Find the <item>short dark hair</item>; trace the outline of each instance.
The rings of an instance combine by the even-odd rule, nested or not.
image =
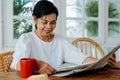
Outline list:
[[[53,6],[55,5],[51,2],[46,0],[42,0],[38,1],[34,7],[33,12],[33,14],[32,15],[37,17],[35,18],[41,18],[43,16],[48,15],[52,13],[53,13],[57,14],[55,15],[58,16],[58,11],[56,7],[57,6]]]

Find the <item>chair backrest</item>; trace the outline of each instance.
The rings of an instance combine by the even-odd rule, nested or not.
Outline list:
[[[89,38],[79,38],[75,39],[72,43],[73,45],[80,49],[80,51],[88,55],[89,55],[98,59],[104,57],[105,55],[105,54],[103,50],[99,44],[94,40]],[[100,58],[100,56],[101,56],[101,57]]]
[[[12,56],[14,52],[15,51],[10,51],[8,52],[0,53],[0,72],[6,72],[15,71],[10,68],[10,67],[13,57]]]

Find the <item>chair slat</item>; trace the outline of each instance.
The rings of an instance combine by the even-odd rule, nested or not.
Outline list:
[[[97,53],[97,48],[95,46],[95,57],[98,58]]]
[[[92,44],[90,43],[89,42],[90,46],[90,56],[92,56]]]
[[[88,53],[87,50],[87,43],[85,43],[85,53],[87,54]]]

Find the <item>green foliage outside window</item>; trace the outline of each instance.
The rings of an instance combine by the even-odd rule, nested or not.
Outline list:
[[[26,33],[32,31],[32,23],[30,23],[30,21],[26,19],[27,20],[23,19],[14,19],[14,33],[13,34],[15,39],[19,38],[21,34]],[[14,9],[13,15],[17,16],[27,13],[28,13],[33,9],[30,7],[23,7],[29,2],[31,1],[27,0],[14,0],[13,3],[13,11]],[[24,14],[24,16],[25,16],[25,15]]]
[[[98,1],[90,1],[92,2],[88,2],[86,5],[86,10],[85,8],[86,12],[86,15],[89,17],[98,17]],[[86,27],[88,31],[89,32],[93,35],[97,35],[98,34],[98,30],[96,29],[98,29],[98,25],[97,22],[91,21],[87,23],[86,26]],[[109,9],[108,13],[108,17],[111,18],[118,18],[119,14],[118,10],[117,10],[115,5],[113,3],[109,3],[109,6],[108,11]],[[115,32],[119,33],[119,22],[109,22],[108,27],[109,25],[108,30],[110,32],[113,31],[111,32]]]
[[[21,19],[21,20],[14,19],[14,38],[16,39],[20,37],[21,35],[21,34],[29,32],[33,31],[32,30],[32,24],[30,23],[26,20]]]
[[[91,17],[98,17],[98,2],[96,1],[90,1],[92,2],[87,2],[85,10],[86,12],[86,16]],[[86,24],[87,31],[88,31],[87,35],[90,36],[98,36],[98,22],[96,21],[88,21]]]
[[[86,3],[85,12],[87,13],[85,13],[87,17],[96,17],[97,19],[98,15],[98,1],[89,1]],[[86,28],[88,33],[86,34],[89,36],[98,36],[98,22],[96,21],[87,21],[86,24]],[[119,13],[115,5],[116,4],[110,3],[109,2],[109,6],[108,11],[109,9],[108,13],[108,17],[111,18],[119,18]],[[108,26],[108,31],[110,34],[111,31],[117,33],[119,33],[119,22],[109,22],[108,24],[109,28]],[[80,0],[76,0],[76,4],[77,8],[76,8],[78,12],[82,12],[81,11],[80,7],[81,8]]]
[[[98,17],[98,1],[89,1],[91,2],[87,2],[85,12],[86,10],[86,15],[89,17]]]

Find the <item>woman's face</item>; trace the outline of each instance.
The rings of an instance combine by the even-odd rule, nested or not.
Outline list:
[[[48,36],[52,33],[56,26],[56,22],[57,18],[56,14],[52,13],[52,14],[47,15],[37,19],[38,18],[34,17],[34,22],[37,26],[37,30],[36,30],[39,34],[40,35],[44,36]]]

